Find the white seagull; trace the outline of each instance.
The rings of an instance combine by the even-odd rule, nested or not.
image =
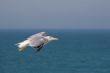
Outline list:
[[[48,36],[46,32],[42,32],[35,34],[31,36],[22,42],[15,44],[19,46],[17,47],[20,49],[18,49],[20,52],[24,50],[25,48],[29,46],[35,48],[37,48],[37,51],[40,51],[42,47],[48,43],[49,42],[54,40],[58,40],[58,38],[55,38],[51,36]]]

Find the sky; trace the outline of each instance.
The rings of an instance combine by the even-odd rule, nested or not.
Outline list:
[[[0,0],[0,29],[110,29],[110,0]]]

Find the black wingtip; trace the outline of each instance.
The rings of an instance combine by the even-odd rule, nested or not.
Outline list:
[[[38,48],[37,51],[38,52],[43,48]]]

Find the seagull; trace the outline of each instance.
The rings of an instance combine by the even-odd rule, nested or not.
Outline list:
[[[25,40],[21,42],[16,44],[17,45],[19,49],[17,49],[21,52],[26,48],[29,46],[36,49],[38,50],[36,51],[40,51],[43,47],[43,46],[52,41],[57,40],[59,39],[51,36],[47,36],[49,35],[45,32],[40,32],[38,33],[33,35],[29,37]]]

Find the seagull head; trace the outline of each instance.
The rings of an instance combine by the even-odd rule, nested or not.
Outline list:
[[[46,36],[45,38],[50,42],[51,41],[57,40],[59,39],[51,36]]]

